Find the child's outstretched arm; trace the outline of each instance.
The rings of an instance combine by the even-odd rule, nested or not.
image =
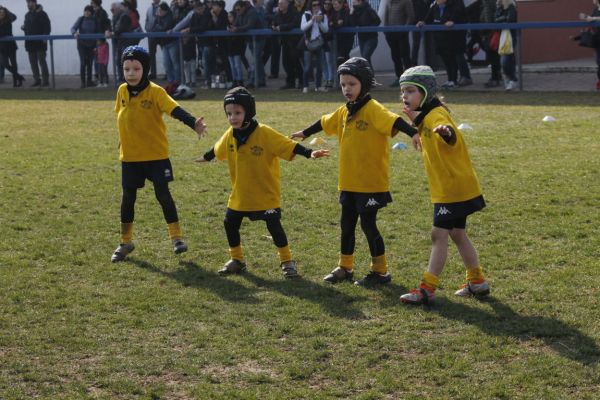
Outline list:
[[[321,124],[321,120],[319,119],[313,124],[307,128],[301,131],[296,132],[291,135],[290,134],[290,138],[294,139],[298,138],[302,140],[303,140],[309,136],[319,132],[323,129]]]
[[[301,155],[307,158],[316,159],[327,156],[329,156],[329,150],[323,149],[316,150],[314,151],[299,144],[296,144],[296,145],[293,150],[293,154]]]
[[[453,145],[456,141],[456,135],[452,126],[448,125],[439,125],[433,129],[433,131],[439,134],[445,142],[451,145]]]
[[[190,114],[182,108],[178,106],[172,111],[171,116],[174,118],[179,120],[188,126],[196,132],[199,138],[202,138],[206,133],[206,125],[204,124],[203,117],[197,119]]]
[[[200,163],[209,162],[216,158],[214,147],[213,147],[201,157],[195,160],[196,162]]]
[[[400,131],[406,134],[410,137],[412,138],[417,132],[417,130],[412,126],[405,121],[400,117],[398,117],[395,122],[392,129],[392,136],[395,136],[398,131]]]

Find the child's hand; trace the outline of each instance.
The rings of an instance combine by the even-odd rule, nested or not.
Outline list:
[[[413,135],[411,139],[413,147],[415,150],[420,151],[422,150],[420,138],[420,136],[417,132],[417,134]]]
[[[452,135],[453,131],[451,127],[446,125],[439,125],[433,129],[433,131],[444,137],[448,137]]]
[[[330,152],[329,150],[323,149],[318,149],[320,150],[316,150],[311,153],[311,159],[317,159],[322,157],[329,156]]]
[[[403,111],[407,116],[413,123],[416,118],[420,113],[420,111],[411,110],[409,107],[404,107]]]
[[[297,131],[299,132],[293,133],[294,134],[290,135],[290,138],[295,139],[299,138],[301,141],[305,139],[306,137],[302,131]]]
[[[196,120],[194,130],[195,130],[197,134],[199,139],[201,139],[207,132],[207,127],[204,123],[203,117],[201,117]]]

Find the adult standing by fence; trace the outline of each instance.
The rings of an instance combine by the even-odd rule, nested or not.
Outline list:
[[[121,37],[122,34],[132,32],[132,23],[131,19],[122,3],[118,2],[113,2],[111,5],[112,21],[112,31],[106,31],[105,34],[107,38],[114,38],[114,40],[116,50],[113,54],[114,58],[114,63],[117,67],[116,69],[118,78],[120,82],[124,82],[123,72],[121,58],[121,54],[126,47],[137,44],[140,39],[125,38]]]
[[[353,7],[350,16],[350,22],[351,26],[365,27],[366,26],[378,26],[381,24],[381,20],[374,9],[369,4],[366,0],[352,0],[352,5]],[[375,52],[378,44],[378,32],[362,32],[357,34],[361,57],[366,59],[373,70],[371,59],[372,54]]]
[[[385,37],[391,52],[391,56],[394,66],[394,70],[396,78],[390,87],[399,87],[398,81],[403,72],[411,66],[411,56],[409,40],[409,32],[385,32]],[[390,0],[386,5],[383,19],[383,26],[413,25],[416,21],[412,0]]]
[[[515,89],[517,87],[516,66],[514,50],[516,47],[516,41],[517,37],[515,31],[510,30],[510,37],[512,44],[510,52],[503,54],[502,46],[500,46],[499,51],[502,69],[505,77],[505,89],[508,91]],[[495,18],[495,23],[512,23],[517,22],[517,12],[515,0],[499,0]]]
[[[486,54],[486,62],[490,64],[491,70],[491,78],[484,84],[486,88],[491,88],[499,86],[502,79],[500,60],[497,47],[492,45],[491,41],[494,30],[486,30],[481,32],[481,39],[482,47]],[[493,23],[495,20],[495,16],[497,4],[497,0],[482,0],[481,8],[480,21],[482,23]]]
[[[45,87],[49,86],[49,72],[46,60],[47,44],[46,40],[26,40],[25,47],[28,54],[34,81],[32,85],[33,87],[41,86]],[[28,11],[25,16],[24,23],[22,29],[26,36],[35,35],[49,35],[51,31],[51,24],[48,16],[41,5],[37,3],[37,0],[26,0]]]
[[[13,39],[12,41],[4,41],[0,42],[0,67],[7,70],[13,74],[13,87],[21,87],[24,77],[18,73],[18,70],[16,58],[16,53],[17,47],[16,43]],[[12,31],[12,23],[16,20],[16,16],[4,7],[0,6],[0,38],[13,36]]]
[[[150,68],[149,79],[151,80],[156,78],[157,74],[156,58],[156,54],[158,43],[158,39],[149,37],[148,40],[148,48],[150,56]],[[145,23],[144,27],[146,32],[152,32],[153,30],[154,24],[158,11],[160,0],[152,0],[152,4],[148,8],[146,12]]]
[[[90,5],[85,6],[83,15],[79,17],[71,28],[71,32],[77,39],[77,48],[80,60],[80,68],[81,88],[92,87],[96,86],[92,79],[92,68],[94,60],[94,49],[96,45],[96,39],[81,39],[78,37],[82,34],[92,34],[100,32],[100,28],[97,24],[97,20],[93,17],[93,7]]]
[[[597,27],[594,29],[595,47],[596,57],[597,71],[597,75],[596,90],[600,90],[600,33]],[[579,16],[580,19],[590,22],[596,22],[600,21],[600,0],[593,0],[594,7],[590,16],[584,13],[580,13]]]
[[[301,79],[301,72],[298,67],[299,63],[298,51],[296,47],[300,37],[296,35],[282,35],[280,39],[281,43],[282,59],[283,67],[286,74],[285,84],[280,89],[284,90],[296,88],[296,79]],[[279,32],[287,32],[300,27],[300,18],[302,14],[298,14],[294,6],[290,4],[290,0],[278,0],[278,9],[274,16],[272,30]]]

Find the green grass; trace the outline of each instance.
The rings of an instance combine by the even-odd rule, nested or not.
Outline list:
[[[417,283],[428,261],[432,212],[421,156],[411,149],[392,153],[392,202],[378,217],[394,280],[381,290],[367,290],[346,284],[329,287],[321,279],[336,265],[339,239],[337,192],[337,144],[328,137],[329,159],[282,162],[284,226],[303,279],[291,281],[282,279],[275,250],[263,222],[244,222],[241,232],[250,271],[242,276],[220,278],[215,272],[229,258],[222,222],[229,191],[228,169],[224,163],[196,164],[192,160],[210,148],[226,127],[220,94],[200,95],[200,100],[182,103],[192,114],[206,116],[210,134],[200,142],[186,126],[168,118],[175,181],[171,187],[191,250],[180,257],[172,254],[161,211],[149,186],[139,193],[136,214],[137,249],[126,263],[110,264],[110,256],[119,239],[120,170],[112,95],[71,92],[0,92],[2,115],[0,178],[2,236],[0,240],[0,399],[297,399],[351,398],[356,399],[595,399],[600,391],[600,228],[600,149],[597,122],[598,98],[595,94],[518,93],[513,94],[451,93],[446,99],[458,123],[467,122],[475,129],[464,132],[489,207],[469,218],[469,231],[493,288],[489,301],[456,298],[452,294],[464,278],[463,266],[453,246],[434,308],[402,306],[397,298]],[[342,103],[339,93],[295,97],[258,92],[258,119],[289,135]],[[368,271],[369,253],[361,232],[357,229],[357,276]],[[375,97],[397,112],[401,110],[394,92],[375,92]],[[545,114],[555,116],[556,123],[542,123]]]

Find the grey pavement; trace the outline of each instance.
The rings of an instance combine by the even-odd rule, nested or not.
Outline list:
[[[596,68],[595,58],[589,58],[565,61],[523,65],[522,84],[524,91],[563,91],[586,92],[596,92]],[[473,67],[472,71],[473,85],[454,89],[458,91],[493,91],[504,92],[504,87],[491,89],[485,88],[484,83],[490,78],[490,69],[483,67]],[[115,90],[112,86],[108,88],[95,88],[79,89],[80,84],[79,75],[55,75],[55,89],[64,89],[94,91],[106,91]],[[31,76],[27,76],[22,88],[12,88],[12,76],[7,71],[4,84],[0,84],[0,91],[9,90],[53,90],[46,88],[29,88],[33,81]],[[399,90],[388,86],[395,78],[392,71],[376,72],[377,81],[382,84],[376,90]],[[266,88],[259,89],[259,91],[270,90],[275,90],[284,85],[283,70],[278,79],[268,79]],[[445,72],[441,69],[437,74],[439,83],[445,82]],[[197,93],[209,89],[194,88]],[[165,83],[158,80],[159,84]],[[225,89],[213,89],[223,91]]]

